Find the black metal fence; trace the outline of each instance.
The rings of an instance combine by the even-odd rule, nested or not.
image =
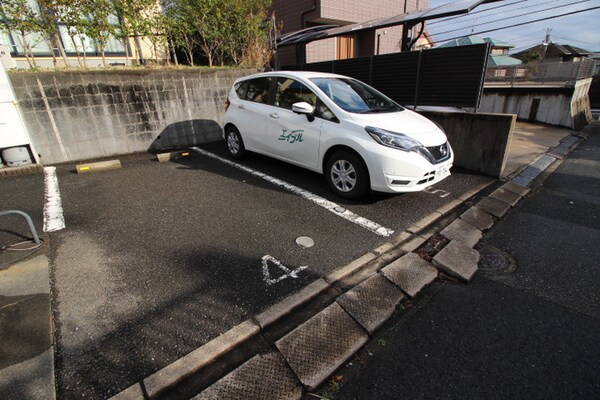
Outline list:
[[[445,106],[478,108],[482,92],[489,49],[489,44],[476,45],[423,50],[351,59],[302,64],[282,67],[283,70],[297,70],[329,72],[353,77],[371,85],[400,104],[418,106]]]

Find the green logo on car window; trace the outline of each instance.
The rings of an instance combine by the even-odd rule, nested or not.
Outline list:
[[[282,128],[282,132],[278,139],[278,140],[282,141],[286,141],[291,144],[297,142],[302,142],[303,140],[303,130],[298,130],[288,131]]]

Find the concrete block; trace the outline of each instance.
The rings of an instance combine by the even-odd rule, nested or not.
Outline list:
[[[368,335],[342,308],[339,304],[334,303],[276,342],[276,346],[283,355],[301,382],[310,390],[314,390],[368,341]]]
[[[435,256],[432,261],[437,268],[451,276],[466,281],[470,281],[478,269],[478,264],[480,256],[479,252],[469,247],[458,241],[452,241]]]
[[[190,151],[182,151],[178,152],[160,153],[156,154],[156,157],[159,162],[164,162],[174,160],[181,158],[190,156]]]
[[[436,212],[443,216],[449,213],[455,209],[456,208],[463,204],[463,200],[456,199],[451,201],[443,206],[437,209]]]
[[[510,191],[519,195],[523,197],[527,195],[530,191],[530,189],[526,187],[513,182],[506,182],[502,187],[502,189]]]
[[[110,398],[110,400],[145,400],[146,398],[144,395],[143,389],[139,383],[133,385]]]
[[[476,206],[480,209],[496,217],[501,218],[507,213],[510,208],[510,205],[499,200],[487,197],[478,202]]]
[[[268,309],[257,315],[254,318],[261,328],[264,329],[271,325],[280,319],[288,315],[301,306],[305,304],[329,288],[330,284],[322,278],[313,282],[302,289],[270,307]]]
[[[457,219],[448,226],[443,230],[441,232],[442,235],[451,240],[456,240],[472,248],[481,240],[482,234],[480,230],[476,228],[461,219]]]
[[[390,242],[387,242],[373,250],[373,253],[380,255],[385,253],[391,250],[395,247],[394,243]]]
[[[417,233],[441,217],[440,213],[434,212],[428,215],[415,223],[408,228],[407,229],[408,232],[413,233]]]
[[[323,277],[324,280],[332,284],[339,281],[361,269],[365,267],[369,263],[377,257],[377,254],[373,253],[368,253],[346,265],[339,268],[328,274]]]
[[[472,226],[480,230],[485,230],[490,228],[494,225],[494,220],[492,216],[484,211],[476,207],[472,207],[466,211],[462,214],[460,218],[467,223]]]
[[[144,379],[143,383],[149,397],[153,398],[176,385],[180,382],[196,373],[215,360],[256,335],[260,332],[259,327],[252,320],[247,320],[214,339],[183,357],[148,377]]]
[[[412,235],[410,232],[404,231],[403,231],[393,238],[391,241],[394,245],[400,245],[409,239]]]
[[[415,250],[424,243],[427,239],[427,238],[420,236],[415,236],[410,239],[406,241],[402,244],[399,247],[400,250],[406,253],[409,253]]]
[[[302,395],[302,386],[280,353],[276,352],[269,353],[255,356],[196,396],[192,400],[219,400],[223,399],[234,400],[259,399],[300,399]]]
[[[78,174],[90,172],[96,172],[108,170],[121,168],[121,164],[120,160],[108,160],[110,161],[105,161],[83,164],[77,165],[76,168]]]
[[[488,196],[508,204],[513,207],[519,202],[522,197],[514,192],[508,191],[501,188],[498,188]]]
[[[337,303],[372,335],[394,312],[397,306],[405,297],[398,288],[380,274],[377,274],[344,294],[337,299]]]
[[[381,272],[384,276],[399,287],[411,297],[415,297],[423,288],[432,282],[437,278],[438,274],[437,270],[429,263],[414,253],[409,253],[382,269]]]

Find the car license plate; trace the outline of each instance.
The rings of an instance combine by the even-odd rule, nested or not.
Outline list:
[[[449,172],[449,167],[450,169],[451,165],[443,165],[437,169],[435,174],[436,178],[443,177],[441,176],[446,176]]]

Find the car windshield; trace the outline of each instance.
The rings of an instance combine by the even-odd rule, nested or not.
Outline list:
[[[333,101],[344,110],[353,113],[374,113],[402,111],[404,108],[373,88],[357,80],[346,78],[314,78],[310,80],[315,84]]]

